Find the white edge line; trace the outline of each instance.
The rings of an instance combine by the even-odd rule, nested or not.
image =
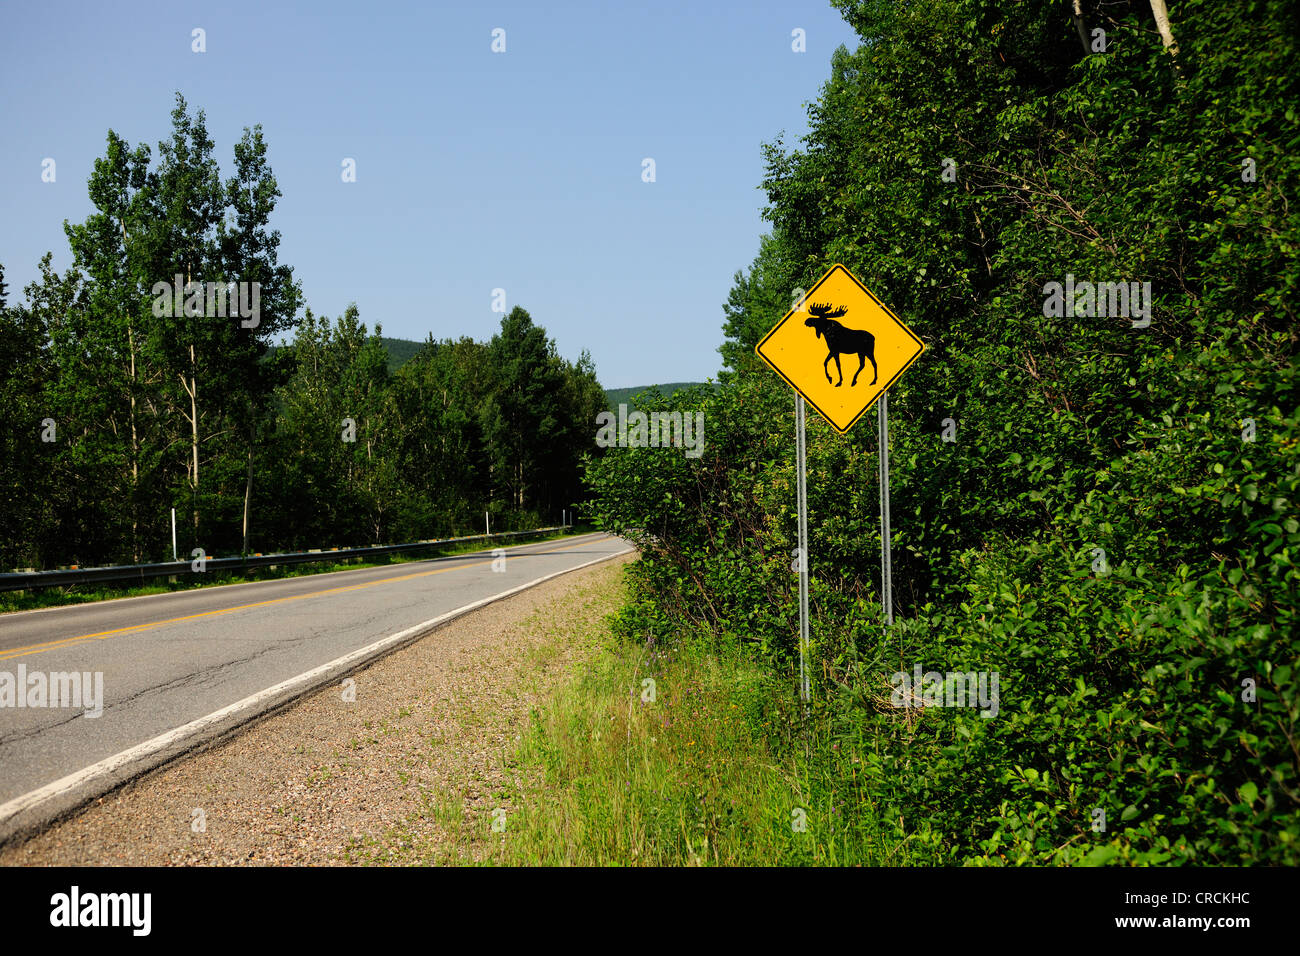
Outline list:
[[[636,549],[626,549],[549,574],[495,595],[473,602],[401,631],[252,695],[225,707],[114,755],[0,805],[0,826],[21,812],[34,809],[46,801],[66,796],[96,779],[109,777],[122,768],[200,736],[208,728],[241,714],[255,716],[267,701],[284,696],[292,698],[312,690],[315,684],[332,673],[348,670],[370,658],[455,618],[538,585],[554,578],[630,553]]]

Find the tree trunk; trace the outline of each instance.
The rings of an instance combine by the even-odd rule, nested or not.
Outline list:
[[[1082,47],[1085,56],[1090,54],[1091,50],[1081,4],[1081,0],[1073,0],[1072,9],[1072,16]]]
[[[133,561],[138,564],[142,561],[138,531],[139,479],[139,447],[136,412],[136,353],[133,336],[133,328],[128,320],[128,338],[130,357],[130,377],[131,381],[130,406],[132,492],[130,500]]]
[[[192,373],[188,380],[184,374],[179,375],[182,386],[190,400],[191,409],[188,417],[191,424],[191,460],[186,464],[191,486],[191,495],[192,523],[196,536],[199,528],[198,497],[199,479],[199,447],[196,394],[197,387],[196,378]],[[193,345],[190,349],[193,362]]]
[[[199,433],[197,421],[197,383],[195,366],[194,347],[191,343],[190,350],[191,363],[190,378],[180,377],[190,400],[191,446],[192,457],[191,474],[193,527],[197,537],[199,529],[199,511],[198,504],[199,482]]]
[[[129,503],[131,515],[132,547],[133,561],[138,564],[142,561],[138,529],[139,521],[139,444],[137,422],[137,409],[136,388],[137,380],[136,349],[134,341],[132,320],[128,318],[127,323],[130,369],[130,394],[131,466],[131,499]],[[130,261],[127,247],[129,238],[125,220],[121,219],[120,224],[123,240],[123,262]]]
[[[1173,36],[1165,0],[1150,0],[1150,4],[1164,47],[1175,59],[1178,52],[1177,44]]]
[[[254,449],[252,436],[250,434],[248,450],[246,481],[244,500],[242,535],[242,554],[248,555],[249,522]]]
[[[189,344],[190,368],[190,375],[188,382],[183,374],[180,377],[184,388],[190,400],[191,445],[192,457],[191,469],[192,511],[192,522],[196,540],[196,546],[199,533],[199,434],[197,418],[197,363],[194,343]],[[192,274],[187,270],[186,277],[186,288],[192,280]]]

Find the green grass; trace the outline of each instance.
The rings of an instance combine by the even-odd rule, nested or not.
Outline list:
[[[506,834],[480,834],[496,843],[487,860],[502,865],[864,865],[906,862],[906,855],[853,786],[852,767],[846,772],[829,734],[812,725],[804,736],[791,682],[775,679],[738,649],[719,653],[686,640],[670,648],[651,649],[619,643],[606,631],[587,668],[563,687],[533,719],[515,757],[515,805]],[[642,700],[650,694],[646,679],[654,680],[654,701]]]
[[[174,582],[161,577],[156,583],[142,586],[120,587],[109,584],[44,588],[39,590],[0,592],[0,613],[95,602],[123,598],[192,590],[202,588],[329,573],[346,570],[408,563],[484,550],[483,542],[467,542],[458,544],[434,545],[413,554],[400,554],[336,561],[324,560],[317,562],[250,569],[244,572],[212,570],[199,574],[178,575]],[[569,529],[528,538],[524,543],[536,543],[589,532],[590,528],[580,524]],[[513,546],[515,539],[500,539],[503,546]]]

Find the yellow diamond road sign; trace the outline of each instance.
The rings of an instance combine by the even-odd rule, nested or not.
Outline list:
[[[840,433],[845,433],[926,349],[922,341],[841,264],[834,265],[756,347],[757,354],[792,386]]]

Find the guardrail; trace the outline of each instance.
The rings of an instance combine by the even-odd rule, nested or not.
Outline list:
[[[227,558],[205,558],[205,571],[242,569],[318,562],[419,551],[459,543],[491,540],[559,531],[574,527],[566,525],[520,531],[427,540],[405,544],[255,555]],[[33,572],[0,573],[0,591],[26,590],[104,582],[143,582],[151,578],[166,577],[205,572],[192,571],[192,561],[176,561],[156,564],[114,566]]]

